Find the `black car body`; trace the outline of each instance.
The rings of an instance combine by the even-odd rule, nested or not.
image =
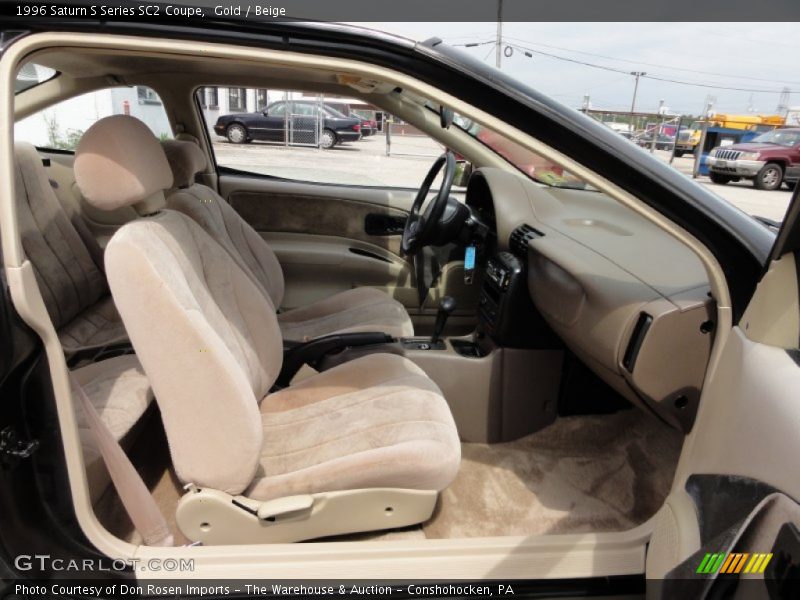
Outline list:
[[[251,141],[268,141],[295,144],[319,144],[326,148],[330,148],[339,143],[358,140],[361,136],[361,120],[355,117],[348,117],[326,107],[322,108],[322,120],[319,136],[317,131],[320,126],[319,107],[315,101],[275,101],[260,112],[227,114],[219,117],[213,129],[216,133],[234,143],[247,143]]]
[[[351,110],[350,105],[345,102],[333,102],[325,100],[325,105],[326,109],[340,114],[340,115],[359,119],[361,123],[361,131],[363,137],[367,137],[378,132],[376,121],[367,117],[362,116]]]

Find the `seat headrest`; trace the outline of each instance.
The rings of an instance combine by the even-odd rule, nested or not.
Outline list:
[[[163,148],[172,171],[174,182],[174,186],[178,188],[185,188],[191,186],[195,181],[196,174],[205,170],[207,163],[206,156],[198,145],[190,141],[178,140],[167,140],[160,142]]]
[[[157,138],[142,121],[128,115],[114,115],[102,119],[93,124],[83,135],[77,147],[74,165],[75,179],[83,195],[88,202],[99,209],[111,210],[126,206],[134,206],[142,215],[160,210],[165,204],[163,191],[172,187],[172,174],[164,152]]]

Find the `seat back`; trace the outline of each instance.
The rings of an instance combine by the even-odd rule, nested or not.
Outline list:
[[[15,142],[15,184],[16,204],[23,248],[33,267],[48,312],[57,330],[94,304],[108,293],[104,274],[94,261],[81,236],[58,200],[50,184],[41,158],[33,145],[23,142]]]
[[[150,381],[161,412],[175,469],[180,480],[236,494],[244,490],[255,475],[262,445],[263,432],[258,405],[276,379],[282,363],[282,341],[274,309],[269,300],[223,248],[185,214],[159,208],[164,206],[163,188],[170,187],[161,175],[168,164],[156,137],[141,122],[128,117],[123,129],[103,118],[86,131],[76,152],[76,179],[87,200],[99,208],[130,205],[146,216],[120,227],[106,247],[105,260],[109,286],[133,346]],[[113,160],[122,186],[107,195],[103,165]],[[148,155],[149,166],[128,158],[133,155]]]
[[[215,191],[207,186],[195,182],[195,175],[204,170],[207,162],[205,155],[195,143],[179,140],[165,140],[162,144],[172,170],[175,190],[167,196],[167,207],[187,215],[200,225],[209,235],[229,252],[233,258],[255,281],[269,297],[276,309],[280,308],[284,293],[284,279],[281,267],[275,254],[261,236]]]

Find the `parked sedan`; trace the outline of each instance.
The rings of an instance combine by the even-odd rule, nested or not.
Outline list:
[[[255,140],[279,142],[294,144],[321,145],[324,149],[329,149],[340,143],[358,140],[361,136],[361,123],[360,119],[343,115],[326,107],[322,108],[322,131],[317,138],[320,116],[318,103],[311,101],[278,101],[270,104],[260,112],[250,113],[236,113],[220,116],[214,126],[214,132],[236,144],[248,143]]]

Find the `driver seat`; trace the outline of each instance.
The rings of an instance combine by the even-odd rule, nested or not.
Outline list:
[[[197,144],[180,140],[169,140],[161,143],[173,174],[175,190],[167,198],[168,207],[189,216],[229,253],[234,260],[251,278],[276,308],[280,308],[284,293],[284,280],[281,267],[275,254],[261,236],[213,189],[195,182],[196,174],[206,169],[207,158]],[[412,321],[403,305],[384,292],[373,288],[363,287],[341,292],[319,301],[278,314],[278,322],[284,338],[295,341],[304,341],[335,333],[366,332],[382,332],[397,338],[414,336]]]

